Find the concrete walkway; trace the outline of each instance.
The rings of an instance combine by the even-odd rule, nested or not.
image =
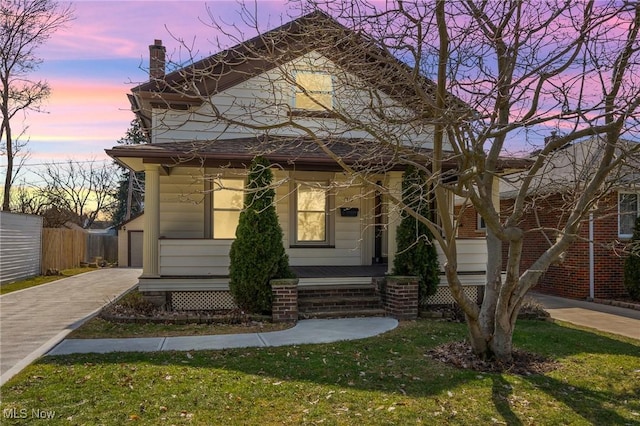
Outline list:
[[[141,269],[107,268],[59,280],[50,283],[0,296],[0,386],[33,361],[47,352],[64,338],[71,331],[97,312],[103,306],[136,284],[141,273]]]
[[[536,293],[530,293],[531,297],[539,301],[554,319],[593,329],[624,336],[640,340],[640,311],[632,309],[624,308],[579,300],[568,299],[564,298]]]
[[[369,318],[317,319],[299,321],[294,327],[282,331],[228,335],[191,336],[147,338],[93,339],[66,339],[47,354],[50,355],[64,355],[74,353],[140,352],[166,351],[209,350],[233,348],[279,346],[298,344],[328,343],[346,340],[353,340],[371,337],[391,330],[398,326],[398,321],[392,318],[382,317],[373,317]]]

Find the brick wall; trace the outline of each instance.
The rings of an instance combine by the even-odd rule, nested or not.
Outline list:
[[[485,230],[478,229],[478,217],[475,208],[467,206],[461,211],[461,206],[456,206],[454,210],[456,217],[458,217],[457,230],[457,234],[458,238],[483,238],[487,235]]]
[[[618,242],[617,193],[613,193],[599,202],[599,207],[594,213],[594,220],[595,298],[609,298],[624,297],[626,293],[623,283],[623,270],[624,258],[621,254],[623,243]],[[580,238],[568,249],[565,259],[561,264],[552,266],[544,273],[535,289],[541,292],[567,297],[582,299],[589,297],[589,245],[587,241],[589,234],[589,223],[586,219],[582,224],[579,234]],[[536,199],[535,204],[528,209],[520,225],[526,232],[521,263],[521,270],[528,268],[550,245],[555,239],[555,233],[549,231],[541,232],[539,228],[558,228],[565,223],[568,215],[563,198],[559,194],[542,199]],[[502,212],[509,212],[513,202],[507,200],[502,202],[501,208]],[[503,268],[506,264],[508,245],[503,244]]]
[[[388,276],[384,285],[384,308],[388,315],[398,319],[415,319],[418,315],[418,281],[417,277],[404,277]]]
[[[270,282],[272,289],[273,296],[272,311],[272,318],[273,322],[295,322],[298,318],[298,279],[277,279]]]

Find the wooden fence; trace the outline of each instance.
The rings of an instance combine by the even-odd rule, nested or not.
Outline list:
[[[80,230],[57,228],[44,228],[42,235],[42,252],[41,271],[43,275],[50,269],[55,269],[60,270],[79,267],[81,262],[85,262],[85,256],[87,235],[85,231]]]

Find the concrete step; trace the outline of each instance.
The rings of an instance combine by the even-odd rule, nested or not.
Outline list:
[[[327,310],[315,312],[299,312],[299,319],[317,319],[340,318],[369,317],[378,317],[385,316],[385,312],[384,309],[352,309],[348,310]]]

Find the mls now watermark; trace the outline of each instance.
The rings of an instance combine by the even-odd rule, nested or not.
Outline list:
[[[56,412],[52,410],[45,410],[37,408],[29,410],[27,409],[7,408],[3,410],[3,418],[10,419],[25,419],[29,418],[34,419],[54,419],[56,415]]]

